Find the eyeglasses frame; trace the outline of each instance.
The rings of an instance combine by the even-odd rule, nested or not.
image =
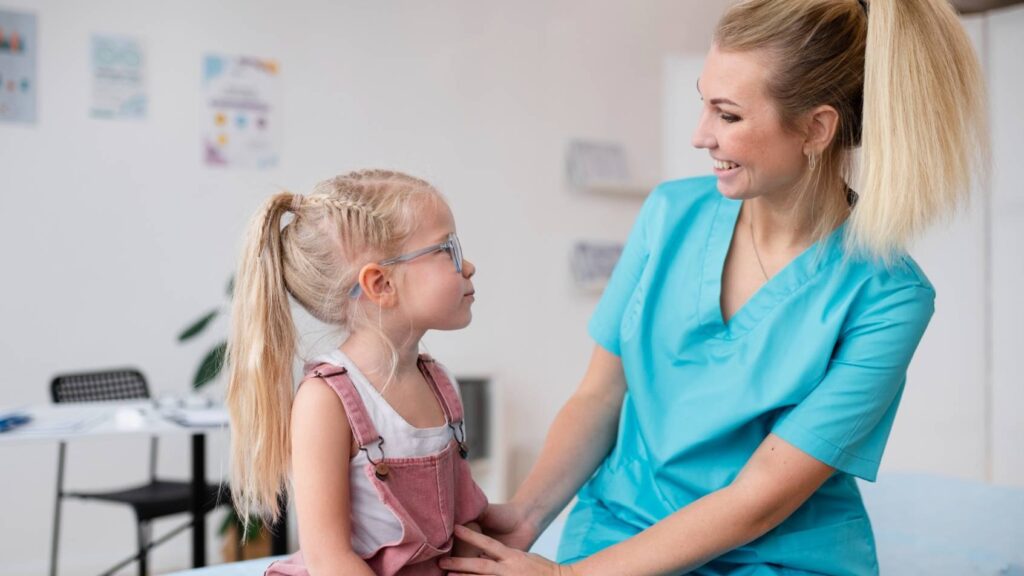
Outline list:
[[[379,261],[377,264],[381,266],[390,266],[410,261],[426,255],[441,251],[447,251],[455,265],[456,272],[461,274],[463,269],[463,256],[460,242],[456,233],[453,232],[448,234],[445,240],[439,243],[396,256]],[[350,298],[357,298],[361,295],[362,291],[361,285],[357,282],[351,289],[349,294]]]

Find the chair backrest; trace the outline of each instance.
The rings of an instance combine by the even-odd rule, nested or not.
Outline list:
[[[52,401],[56,403],[77,402],[91,402],[136,399],[149,399],[150,393],[145,378],[139,370],[129,368],[81,373],[58,375],[51,382],[50,388]]]

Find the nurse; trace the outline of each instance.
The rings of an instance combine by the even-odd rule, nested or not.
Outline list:
[[[696,88],[704,106],[692,144],[709,152],[715,176],[664,183],[648,197],[588,329],[597,344],[583,381],[552,424],[539,460],[510,503],[491,506],[481,522],[490,537],[459,530],[456,535],[486,551],[487,558],[445,560],[441,566],[455,573],[488,574],[814,574],[861,575],[878,573],[872,530],[854,479],[874,480],[904,387],[907,368],[933,313],[935,289],[904,249],[917,234],[961,203],[987,158],[983,85],[977,60],[953,9],[943,0],[750,0],[735,4],[721,19]],[[523,551],[574,496],[579,496],[562,536],[558,565]],[[862,147],[858,178],[852,177],[851,152]]]

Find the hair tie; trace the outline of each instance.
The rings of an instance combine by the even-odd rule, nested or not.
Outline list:
[[[869,10],[867,1],[865,0],[858,0],[858,2],[861,7],[866,15],[868,15]]]
[[[302,194],[293,194],[290,207],[290,211],[297,214],[301,206],[304,197]]]

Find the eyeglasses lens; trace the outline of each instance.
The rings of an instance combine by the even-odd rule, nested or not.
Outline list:
[[[455,234],[449,236],[450,251],[450,255],[454,263],[458,273],[462,273],[463,267],[463,258],[461,246],[459,239]]]

